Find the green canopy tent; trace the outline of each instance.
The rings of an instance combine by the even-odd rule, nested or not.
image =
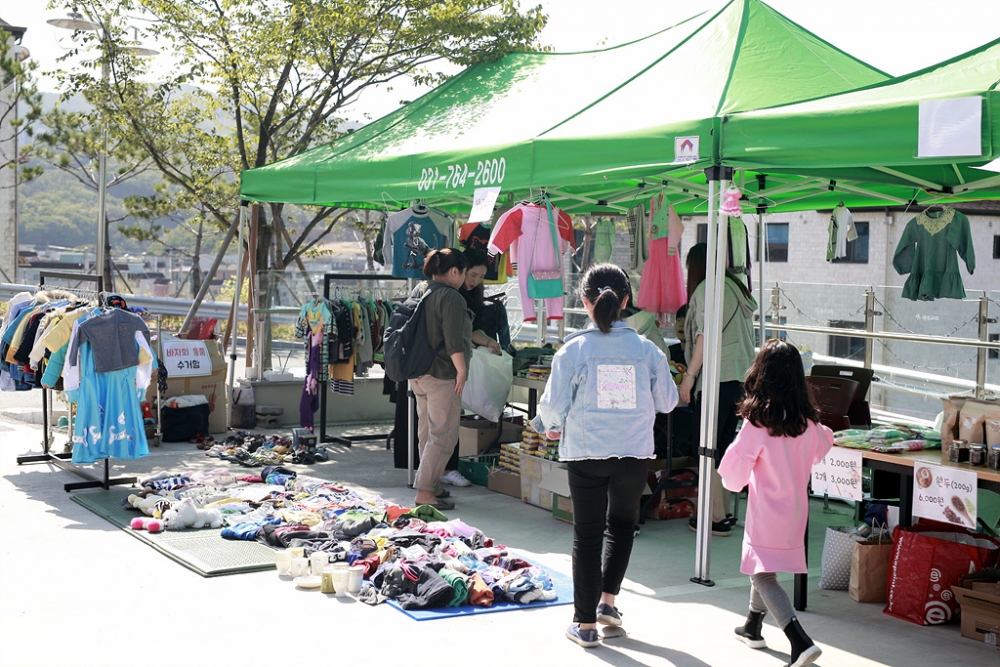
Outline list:
[[[515,53],[497,62],[472,67],[421,98],[350,135],[285,160],[243,172],[240,191],[244,200],[362,208],[395,209],[417,199],[456,212],[467,213],[476,188],[494,186],[523,197],[533,189],[545,189],[556,205],[570,212],[624,212],[635,199],[664,189],[679,212],[709,211],[709,230],[724,230],[717,222],[715,195],[726,188],[721,166],[721,127],[726,114],[820,97],[885,81],[888,75],[849,56],[757,0],[728,0],[716,11],[700,15],[652,35],[618,47],[580,53]],[[712,455],[702,455],[695,580],[708,584],[710,525]],[[717,405],[718,326],[711,326],[706,340],[705,391],[701,418],[703,442],[715,443]],[[717,296],[707,304],[705,321],[718,324],[723,292],[714,288],[722,282],[725,234],[710,233],[709,258],[717,258],[715,271],[708,271],[707,291]]]
[[[725,114],[819,97],[887,80],[888,76],[829,45],[758,0],[728,0],[718,11],[702,14],[654,34],[617,47],[579,53],[515,53],[497,62],[472,67],[415,101],[337,141],[241,174],[241,196],[252,201],[395,209],[419,199],[456,212],[467,212],[476,187],[494,186],[525,195],[533,188],[545,188],[557,205],[571,212],[625,210],[641,184],[687,189],[703,198],[707,191],[702,169],[718,162],[717,128]],[[674,146],[686,140],[694,146],[678,159]],[[680,212],[689,212],[699,203],[693,200],[675,203]]]
[[[816,196],[795,203],[813,208],[832,207],[845,194],[858,205],[906,204],[911,201],[950,201],[1000,198],[1000,177],[977,168],[995,157],[1000,143],[1000,126],[996,114],[1000,76],[1000,39],[962,55],[911,74],[857,90],[810,101],[733,114],[723,126],[721,161],[727,165],[786,178],[798,184],[800,195],[812,191]],[[957,101],[959,107],[953,111],[944,106]],[[769,187],[763,193],[771,196]]]

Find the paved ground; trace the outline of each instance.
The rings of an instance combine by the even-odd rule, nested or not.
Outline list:
[[[740,535],[712,540],[712,589],[693,584],[694,536],[684,521],[648,522],[637,540],[620,604],[629,634],[586,652],[562,636],[573,615],[569,606],[422,622],[413,621],[390,606],[369,607],[356,602],[297,590],[270,571],[205,579],[182,567],[70,500],[62,485],[80,478],[46,464],[17,466],[16,455],[41,448],[38,428],[0,419],[0,523],[4,536],[0,554],[0,661],[4,666],[129,666],[147,663],[253,666],[347,660],[351,664],[457,665],[593,665],[704,667],[744,666],[779,667],[787,662],[787,642],[779,629],[767,624],[764,633],[770,648],[754,652],[732,638],[732,629],[745,617],[749,580],[738,572]],[[921,627],[882,614],[880,605],[854,603],[845,592],[818,591],[815,584],[824,525],[850,522],[847,507],[834,505],[835,514],[825,514],[818,502],[813,510],[809,609],[799,619],[824,650],[818,666],[1000,666],[998,649],[961,638],[957,626]],[[455,491],[457,510],[451,513],[554,570],[570,574],[571,528],[542,510],[477,486]],[[378,443],[351,448],[331,447],[331,461],[311,467],[311,474],[363,487],[401,503],[413,500],[404,471],[392,469],[392,455]],[[165,444],[140,461],[114,461],[114,474],[146,475],[164,470],[188,470],[220,466],[190,444]]]

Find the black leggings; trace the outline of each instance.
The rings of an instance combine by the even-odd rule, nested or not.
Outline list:
[[[596,459],[568,462],[568,478],[573,505],[574,523],[573,567],[575,623],[596,623],[596,611],[602,592],[618,595],[629,562],[642,491],[647,480],[648,460],[633,458]],[[602,547],[605,536],[607,540],[602,567]]]

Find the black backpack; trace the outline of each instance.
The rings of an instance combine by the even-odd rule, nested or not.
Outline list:
[[[425,312],[423,302],[432,292],[449,286],[442,283],[432,281],[421,297],[411,297],[395,307],[390,317],[383,336],[383,351],[386,375],[391,381],[400,382],[417,378],[427,373],[437,355],[437,350],[432,348],[428,340]]]

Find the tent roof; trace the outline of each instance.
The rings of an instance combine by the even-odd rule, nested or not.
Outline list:
[[[412,103],[335,142],[242,174],[241,193],[245,199],[323,205],[388,208],[416,199],[467,212],[475,188],[494,185],[523,196],[532,188],[546,188],[563,208],[609,206],[609,210],[625,208],[638,191],[637,185],[671,183],[693,174],[688,190],[700,194],[701,169],[718,159],[715,128],[723,114],[819,97],[884,81],[889,76],[840,51],[757,0],[728,0],[717,11],[705,13],[649,36],[613,48],[575,53],[515,53],[497,62],[472,67]],[[698,137],[699,152],[692,164],[676,164],[675,138]]]
[[[734,167],[820,178],[825,191],[829,180],[835,180],[837,189],[867,187],[905,202],[913,198],[1000,198],[1000,176],[973,168],[992,160],[1000,143],[993,110],[997,96],[996,87],[1000,79],[1000,39],[962,55],[911,74],[858,90],[809,101],[731,115],[723,127],[723,163]],[[963,97],[982,98],[981,147],[979,154],[960,157],[918,157],[921,101]]]

